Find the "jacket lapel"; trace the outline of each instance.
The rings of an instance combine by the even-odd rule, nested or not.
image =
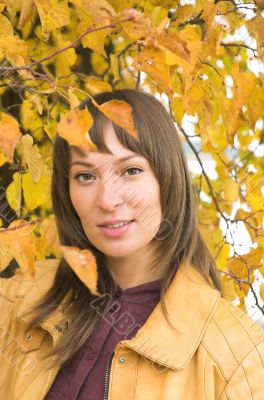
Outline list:
[[[169,321],[171,322],[172,326],[167,322],[166,318],[162,315],[161,303],[159,302],[145,323],[138,331],[133,339],[122,341],[122,344],[134,350],[140,354],[161,365],[175,369],[179,369],[185,367],[190,360],[197,348],[201,340],[207,326],[213,315],[220,298],[220,293],[208,284],[205,280],[194,268],[189,266],[185,267],[182,266],[177,272],[165,294],[165,303],[167,308]]]

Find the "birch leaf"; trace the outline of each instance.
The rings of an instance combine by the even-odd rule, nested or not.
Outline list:
[[[89,135],[89,130],[93,123],[93,119],[91,115],[87,109],[81,110],[77,109],[73,109],[63,116],[62,117],[57,127],[57,131],[59,135],[63,138],[68,141],[69,144],[92,151],[96,149],[96,146],[92,142]]]
[[[26,221],[22,220],[15,220],[9,225],[8,229],[1,232],[1,228],[0,231],[1,239],[3,240],[9,251],[16,260],[25,276],[30,279],[34,279],[35,269],[35,243],[32,225],[26,224]]]
[[[0,147],[3,151],[4,153],[7,157],[9,162],[12,162],[14,154],[15,148],[21,136],[19,125],[15,118],[10,115],[3,112],[0,112]]]
[[[13,176],[13,180],[7,188],[6,195],[8,202],[10,206],[16,213],[19,218],[20,216],[21,211],[22,191],[22,176],[20,173],[16,172]]]
[[[118,100],[111,100],[100,105],[93,100],[93,104],[108,118],[112,121],[126,130],[132,137],[138,138],[138,134],[134,126],[131,106],[127,102]]]
[[[98,277],[96,260],[92,253],[88,250],[81,250],[76,247],[64,246],[60,246],[61,251],[63,256],[72,269],[78,277],[91,292],[95,295],[101,295],[97,290],[97,283]]]
[[[39,151],[37,145],[33,145],[33,138],[29,135],[23,135],[18,145],[18,150],[20,151],[22,159],[22,163],[23,163],[25,167],[28,167],[31,174],[35,183],[39,181],[40,178],[44,168],[44,164],[41,159]]]

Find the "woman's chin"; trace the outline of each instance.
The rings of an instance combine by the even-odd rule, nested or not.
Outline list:
[[[134,252],[130,249],[132,248],[127,249],[123,248],[116,249],[110,248],[112,249],[104,249],[100,250],[107,256],[110,257],[116,257],[114,258],[122,257],[126,257],[133,253]]]

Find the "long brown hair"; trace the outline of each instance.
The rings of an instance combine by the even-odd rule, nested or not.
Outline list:
[[[117,137],[125,147],[146,157],[151,165],[160,186],[162,217],[163,222],[154,240],[158,240],[158,255],[152,267],[157,269],[159,265],[166,266],[166,272],[161,289],[161,307],[167,319],[167,312],[164,300],[164,294],[179,266],[184,263],[190,263],[200,272],[210,285],[221,291],[220,283],[214,260],[200,234],[198,227],[194,193],[180,139],[172,118],[163,106],[155,97],[140,90],[122,89],[111,92],[104,92],[96,94],[94,98],[99,105],[112,99],[123,100],[132,106],[134,124],[139,134],[139,140],[134,138],[118,125],[113,124]],[[59,262],[54,282],[35,310],[36,315],[31,321],[29,329],[38,324],[63,302],[71,323],[69,328],[50,354],[55,354],[56,362],[60,364],[65,362],[71,358],[90,336],[100,316],[94,308],[90,306],[92,300],[97,299],[78,278],[63,258]],[[90,243],[84,232],[81,222],[71,202],[69,192],[69,168],[70,156],[69,145],[64,139],[57,135],[54,142],[52,188],[51,186],[52,202],[61,244],[69,246],[76,246],[82,249],[90,249],[96,258],[98,269],[98,289],[100,293],[111,293],[113,286],[113,280],[105,262],[104,255]],[[102,131],[103,124],[108,120],[88,99],[82,103],[81,108],[87,107],[94,119],[94,123],[90,131],[90,137],[97,147],[99,151],[110,152],[104,143]],[[102,311],[108,304],[102,304]],[[81,153],[81,149],[74,148]]]

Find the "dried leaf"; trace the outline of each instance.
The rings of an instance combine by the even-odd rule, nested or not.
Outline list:
[[[34,0],[22,0],[22,3],[20,16],[18,25],[18,29],[21,29],[33,16],[34,12],[35,4]]]
[[[93,104],[108,118],[112,121],[126,130],[129,134],[135,138],[138,138],[138,134],[134,126],[133,118],[132,113],[132,107],[127,102],[118,100],[111,100],[100,105],[93,100]]]
[[[91,151],[96,150],[96,146],[91,140],[89,134],[89,130],[93,123],[93,119],[91,115],[87,109],[81,110],[77,109],[73,109],[63,116],[57,127],[57,131],[59,135],[63,138],[68,141],[69,144]]]
[[[94,295],[101,295],[97,290],[97,285],[98,277],[96,260],[93,254],[88,250],[80,250],[79,248],[72,246],[73,247],[67,246],[60,246],[61,251],[63,256],[78,277],[85,285]]]
[[[48,39],[51,31],[57,28],[60,28],[70,23],[70,10],[68,6],[68,0],[34,0],[38,11],[41,22],[42,28],[42,34],[44,39]]]
[[[15,118],[8,114],[1,112],[0,113],[0,146],[3,151],[8,158],[8,161],[12,163],[13,159],[15,148],[21,136],[19,125]]]
[[[22,163],[29,168],[35,183],[38,182],[45,167],[40,155],[37,145],[33,145],[33,138],[29,135],[23,135],[18,145],[18,149],[21,153],[22,159]]]
[[[29,171],[22,176],[22,186],[25,203],[29,210],[33,210],[40,206],[47,205],[50,199],[50,188],[51,176],[48,174],[42,174],[38,182],[34,182],[32,175]]]
[[[18,217],[20,217],[21,210],[22,192],[22,176],[20,173],[16,172],[13,176],[13,180],[7,188],[6,192],[6,196],[9,204],[11,208],[15,211]]]
[[[35,241],[33,231],[33,227],[23,220],[15,220],[9,225],[8,230],[4,230],[0,229],[1,240],[4,242],[8,250],[16,260],[24,274],[27,278],[33,280],[35,273]]]

